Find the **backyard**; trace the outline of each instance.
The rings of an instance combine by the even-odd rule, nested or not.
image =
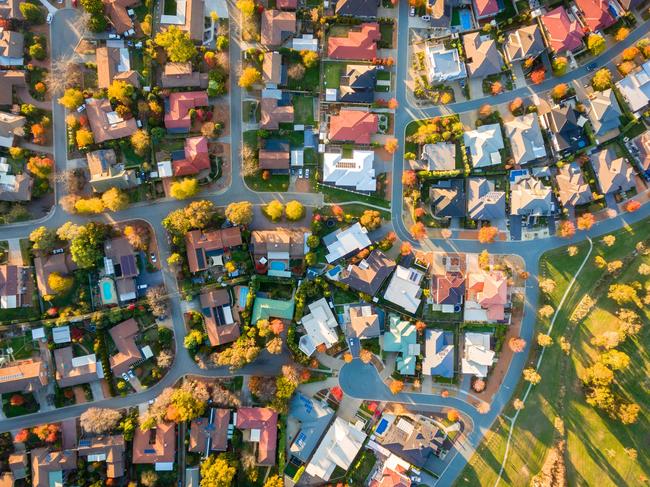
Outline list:
[[[346,64],[342,62],[332,62],[328,61],[324,63],[324,78],[325,88],[339,88],[340,84],[340,77],[346,66]]]
[[[313,125],[314,121],[314,113],[313,109],[314,105],[314,97],[308,96],[294,96],[292,100],[294,109],[294,121],[296,124]]]

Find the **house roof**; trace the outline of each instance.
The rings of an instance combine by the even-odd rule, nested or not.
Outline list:
[[[592,200],[592,196],[589,184],[585,180],[579,165],[575,162],[565,165],[559,169],[556,176],[556,180],[558,187],[558,198],[564,206],[574,206],[587,203]]]
[[[368,487],[411,487],[412,483],[411,479],[406,475],[407,469],[399,465],[398,465],[393,468],[384,463],[381,472],[377,471],[376,476],[370,480]]]
[[[433,276],[431,283],[431,297],[436,304],[443,304],[458,305],[462,303],[465,292],[465,279],[460,273],[444,273],[446,274]]]
[[[161,75],[161,86],[164,88],[207,88],[209,83],[208,74],[197,71],[193,71],[191,62],[181,63],[169,62],[165,64],[163,72]]]
[[[214,408],[210,410],[210,416],[192,420],[190,430],[190,435],[188,451],[200,453],[207,453],[211,451],[226,451],[228,446],[228,426],[230,419],[230,410],[226,409]],[[208,439],[209,441],[209,450],[208,452]]]
[[[422,362],[422,371],[424,375],[440,376],[453,379],[455,366],[454,355],[454,336],[452,332],[436,329],[427,329],[425,332],[425,350],[424,359]]]
[[[510,139],[513,156],[515,164],[524,164],[547,156],[538,117],[536,113],[529,113],[529,114],[517,117],[508,122],[504,123],[506,137]]]
[[[261,44],[264,46],[281,46],[288,38],[296,33],[296,16],[295,12],[288,12],[276,10],[266,10],[262,13],[261,26]]]
[[[650,102],[650,61],[646,61],[640,68],[638,68],[616,83],[617,86],[625,98],[633,112],[637,112],[645,108]]]
[[[109,333],[117,349],[117,353],[113,355],[109,358],[112,372],[115,376],[119,376],[123,373],[129,370],[132,365],[144,357],[136,343],[135,338],[139,332],[139,328],[135,319],[131,318],[111,328]]]
[[[383,334],[383,351],[390,352],[398,352],[399,354],[396,364],[400,373],[407,375],[413,375],[415,371],[416,357],[421,353],[421,348],[417,343],[417,332],[414,324],[400,319],[397,315],[391,314],[389,317],[389,329]]]
[[[119,273],[116,272],[117,279],[119,279],[138,276],[139,272],[135,257],[135,252],[132,246],[126,237],[117,237],[106,240],[104,243],[104,253],[107,258],[111,259],[115,266],[120,265]]]
[[[374,162],[374,151],[358,150],[353,150],[351,158],[345,158],[342,152],[326,152],[323,157],[323,182],[336,185],[340,187],[351,188],[357,191],[375,192],[376,188],[375,170],[373,166]]]
[[[77,452],[73,450],[56,451],[52,451],[48,448],[39,448],[31,450],[32,478],[32,487],[50,487],[56,484],[56,474],[60,479],[60,471],[77,470]]]
[[[128,14],[127,9],[138,4],[140,0],[103,0],[105,13],[115,28],[116,32],[121,35],[133,27],[133,23]]]
[[[190,114],[191,109],[209,105],[208,98],[206,91],[194,91],[190,92],[175,92],[170,94],[167,103],[164,117],[165,127],[168,129],[190,129],[192,122]]]
[[[72,259],[69,253],[65,252],[61,254],[39,256],[34,258],[34,265],[37,281],[37,286],[41,297],[55,294],[53,290],[49,287],[48,278],[54,271],[62,275],[68,275],[73,271],[77,269],[77,265]]]
[[[277,3],[277,7],[281,9],[296,9],[297,7],[297,0],[278,0]]]
[[[164,26],[171,24],[188,33],[190,37],[193,41],[204,41],[205,20],[204,9],[204,0],[179,0],[176,4],[176,11],[172,14],[163,14],[160,18],[160,23]],[[219,9],[216,6],[211,8]],[[205,8],[210,8],[206,4]]]
[[[525,26],[513,31],[509,32],[506,40],[505,51],[508,58],[512,61],[522,60],[528,57],[534,57],[544,51],[545,47],[542,35],[538,23],[529,26]]]
[[[143,432],[139,427],[136,428],[133,440],[133,452],[132,463],[139,464],[173,463],[176,456],[176,431],[174,423],[166,423],[162,422],[157,424],[155,428]]]
[[[612,130],[618,129],[621,124],[622,111],[619,106],[617,99],[613,90],[611,88],[604,91],[596,91],[589,95],[589,102],[588,115],[595,133],[600,136]]]
[[[12,62],[8,62],[11,58],[20,60],[19,64],[22,64],[24,45],[24,37],[22,33],[14,31],[4,30],[0,32],[0,58],[4,58],[2,64],[15,64]]]
[[[240,331],[239,324],[235,322],[232,311],[230,294],[227,289],[219,288],[203,292],[200,296],[200,304],[204,319],[204,323],[211,346],[216,346],[232,342],[240,336]]]
[[[421,158],[427,163],[427,169],[430,171],[450,171],[456,168],[456,143],[439,142],[441,143],[429,144],[425,144],[422,148]]]
[[[113,435],[111,436],[101,436],[88,439],[81,439],[77,449],[78,455],[87,457],[92,456],[96,459],[103,458],[103,460],[93,460],[96,461],[102,461],[106,462],[107,478],[118,478],[124,476],[124,454],[126,447],[123,435]]]
[[[463,36],[463,43],[464,45],[468,71],[470,76],[481,77],[485,77],[494,74],[500,73],[504,64],[502,56],[499,51],[495,40],[488,36],[482,36],[480,32],[474,32]],[[488,0],[497,4],[496,0]]]
[[[464,180],[460,179],[452,179],[454,180],[439,181],[436,186],[431,186],[429,192],[429,197],[434,213],[437,217],[447,217],[451,218],[458,217],[464,217],[466,213],[466,198],[464,186]]]
[[[136,118],[124,119],[117,114],[113,109],[108,99],[98,99],[92,98],[86,100],[86,112],[94,137],[94,143],[100,143],[109,140],[118,139],[131,136],[137,129]]]
[[[28,457],[26,452],[11,453],[7,459],[11,472],[16,480],[22,479],[27,476],[27,469],[29,465]]]
[[[468,216],[475,220],[492,220],[505,218],[505,192],[501,191],[496,191],[492,182],[484,178],[470,178],[468,181]]]
[[[25,173],[13,176],[14,185],[8,184],[0,184],[0,201],[29,201],[31,198],[34,180],[29,174]]]
[[[363,249],[371,245],[371,242],[367,234],[367,230],[358,223],[358,222],[344,229],[339,229],[327,235],[323,239],[323,243],[326,245],[328,252],[326,259],[328,263],[332,263],[341,258],[346,257]]]
[[[274,230],[255,230],[251,232],[251,240],[252,250],[256,261],[263,257],[268,259],[270,254],[277,255],[275,254],[286,253],[290,259],[303,259],[305,254],[305,246],[306,230],[283,228],[279,228]]]
[[[638,157],[640,161],[641,166],[644,171],[650,169],[650,131],[647,131],[642,134],[634,139],[633,141],[639,152]]]
[[[468,297],[473,297],[480,306],[487,311],[487,318],[492,321],[504,320],[505,306],[508,302],[507,291],[508,287],[507,280],[507,276],[502,271],[492,271],[488,272],[482,271],[480,272],[474,272],[469,274],[467,283],[468,291]]]
[[[295,307],[295,303],[293,299],[286,301],[260,297],[256,297],[254,302],[253,309],[251,316],[251,322],[257,323],[261,319],[277,318],[287,320],[292,320],[293,318]]]
[[[186,138],[184,144],[184,159],[172,160],[173,173],[175,177],[196,175],[203,171],[210,170],[210,160],[208,146],[208,139],[204,136]]]
[[[259,169],[280,170],[285,170],[289,169],[291,160],[290,153],[289,151],[281,151],[261,149],[259,151]]]
[[[392,273],[396,265],[395,261],[386,256],[381,250],[375,249],[364,259],[357,264],[351,264],[339,274],[339,281],[350,286],[351,288],[372,296],[376,295],[384,282]]]
[[[115,151],[112,149],[104,149],[88,152],[86,155],[90,175],[90,179],[89,183],[95,192],[104,192],[113,187],[124,189],[135,188],[138,184],[136,175],[133,169],[126,170],[123,164],[117,163]]]
[[[291,105],[280,105],[277,98],[262,98],[261,105],[261,110],[260,127],[266,129],[274,130],[278,129],[280,123],[293,123],[294,119],[294,107]]]
[[[466,67],[456,48],[446,49],[443,44],[439,44],[435,45],[427,44],[425,51],[426,52],[425,61],[429,70],[429,75],[432,81],[442,81],[462,79],[467,77]]]
[[[12,265],[0,265],[0,297],[18,296],[18,292],[18,266]]]
[[[551,49],[558,53],[563,53],[566,51],[573,51],[579,48],[583,44],[582,40],[585,34],[583,29],[576,19],[571,21],[566,11],[563,6],[560,6],[541,16],[541,21],[547,33],[547,38]]]
[[[19,8],[20,4],[25,0],[8,0],[0,5],[0,18],[5,19],[15,19],[22,20],[23,16]]]
[[[263,56],[263,61],[262,74],[264,83],[280,84],[282,80],[282,55],[278,52],[265,52]]]
[[[330,118],[328,138],[333,141],[351,141],[360,144],[369,145],[371,142],[372,135],[378,131],[379,118],[377,114],[359,110],[341,109],[337,115],[332,115]]]
[[[378,9],[378,0],[336,0],[335,14],[356,17],[376,17]]]
[[[25,86],[25,71],[9,70],[7,71],[0,71],[0,105],[11,105],[13,98],[13,87]],[[0,3],[0,13],[2,10],[2,6]]]
[[[69,387],[87,383],[98,380],[101,378],[98,374],[97,361],[94,354],[87,355],[83,357],[74,357],[72,345],[67,347],[54,349],[54,360],[56,368],[56,379],[60,387]]]
[[[583,18],[589,30],[593,32],[605,29],[613,25],[616,21],[609,10],[609,2],[604,0],[575,0],[576,4],[583,14]]]
[[[187,233],[185,237],[187,255],[189,268],[192,273],[195,273],[210,267],[210,257],[223,254],[223,249],[237,247],[242,245],[241,228],[237,226],[222,229],[205,231],[199,230],[193,230]]]
[[[479,377],[486,377],[489,366],[493,365],[495,353],[491,348],[491,333],[465,333],[464,338],[464,355],[461,361],[463,373],[475,375]]]
[[[606,194],[621,191],[627,191],[635,187],[635,174],[633,169],[629,163],[622,157],[617,157],[613,149],[607,148],[595,153],[591,155],[591,162],[602,192]]]
[[[345,74],[341,76],[340,81],[337,100],[341,102],[352,103],[372,103],[374,100],[374,93],[377,76],[377,67],[372,65],[348,64],[345,69]]]
[[[289,414],[292,419],[300,423],[300,429],[290,446],[290,453],[301,461],[306,462],[310,459],[311,455],[314,450],[320,443],[321,437],[329,425],[334,414],[333,410],[328,406],[320,401],[315,400],[297,391],[292,397],[289,406]]]
[[[349,312],[350,322],[348,326],[348,333],[358,338],[363,339],[378,337],[381,331],[380,315],[370,304],[366,304],[362,305],[349,306]]]
[[[496,15],[500,10],[497,0],[473,0],[474,8],[475,13],[478,19],[488,18]]]
[[[258,465],[274,465],[276,460],[277,440],[277,430],[278,413],[268,408],[238,408],[237,413],[236,428],[243,430],[259,430],[258,453]]]
[[[584,135],[584,127],[578,122],[581,116],[572,106],[567,105],[553,108],[548,114],[550,118],[550,127],[555,137],[560,151],[570,150],[575,151],[583,147],[580,144]]]
[[[0,368],[0,394],[15,392],[34,392],[39,390],[48,383],[48,377],[45,364],[42,360],[28,359],[8,363],[4,367]]]
[[[416,269],[403,267],[398,264],[384,294],[384,298],[404,309],[410,313],[415,314],[421,302],[421,290],[420,286],[424,276],[424,273]]]
[[[96,48],[96,58],[98,81],[98,88],[108,88],[115,79],[131,78],[132,74],[136,74],[136,80],[138,77],[136,72],[130,69],[129,54],[128,49],[124,48],[104,47]]]
[[[324,344],[328,349],[338,342],[338,337],[336,330],[338,323],[327,301],[324,297],[308,305],[310,313],[303,316],[301,323],[305,330],[309,338],[304,340],[300,339],[300,348],[306,355],[310,356],[318,346]]]
[[[380,40],[381,36],[378,23],[362,23],[359,29],[354,28],[348,32],[346,37],[329,37],[328,42],[328,57],[335,59],[366,60],[371,60],[376,58],[377,50],[376,42]]]
[[[465,145],[470,149],[473,167],[485,167],[502,163],[500,152],[504,147],[500,123],[491,124],[483,125],[474,130],[465,132],[463,136]]]
[[[516,215],[529,216],[527,215],[542,216],[550,215],[553,211],[552,188],[544,185],[541,180],[530,176],[526,176],[518,179],[515,183],[511,183],[511,214]]]

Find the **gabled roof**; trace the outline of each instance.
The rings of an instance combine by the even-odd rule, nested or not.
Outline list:
[[[511,121],[504,123],[505,132],[511,143],[511,147],[515,164],[524,164],[547,156],[538,117],[536,113],[529,113],[527,115],[516,117]]]
[[[5,19],[15,19],[22,20],[23,16],[19,9],[20,5],[25,0],[8,0],[0,5],[0,18]]]
[[[339,281],[350,286],[351,288],[372,296],[376,295],[381,286],[393,271],[396,265],[395,261],[387,257],[381,250],[375,249],[363,260],[357,264],[351,264],[339,274]]]
[[[13,87],[25,87],[25,71],[9,70],[7,71],[0,71],[0,105],[11,105],[13,97]],[[2,5],[0,5],[0,12],[2,12]]]
[[[429,195],[429,199],[431,203],[434,214],[438,217],[445,218],[464,217],[466,213],[466,197],[464,187],[464,180],[460,179],[452,179],[454,180],[439,181],[437,186],[430,186]]]
[[[338,94],[338,101],[352,103],[372,103],[374,99],[374,93],[377,75],[377,67],[372,65],[368,65],[348,64],[345,69],[345,75],[341,76]]]
[[[65,252],[60,254],[52,255],[48,254],[43,256],[34,257],[34,264],[37,281],[37,285],[39,292],[42,296],[55,294],[49,285],[49,275],[55,272],[64,275],[68,275],[73,271],[77,269],[77,265],[72,259],[69,253]]]
[[[110,148],[88,152],[86,155],[90,177],[89,183],[95,192],[104,192],[113,187],[124,189],[132,188],[138,185],[137,178],[133,169],[126,170],[123,164],[118,164],[114,149]]]
[[[95,437],[88,439],[80,439],[78,447],[78,455],[88,457],[93,456],[95,461],[104,461],[106,465],[107,478],[118,478],[124,476],[124,454],[126,447],[124,437],[121,435],[103,436]],[[93,461],[89,457],[88,461]]]
[[[110,357],[110,364],[112,372],[115,376],[119,376],[123,373],[128,371],[131,366],[143,358],[142,354],[136,343],[135,339],[139,331],[138,324],[135,319],[131,318],[111,328],[109,333],[117,349],[117,353]]]
[[[410,313],[415,314],[422,301],[421,296],[422,294],[420,286],[425,274],[418,269],[408,268],[398,265],[384,294],[384,298],[404,309]]]
[[[617,157],[613,149],[608,148],[595,153],[591,155],[591,162],[602,192],[605,194],[621,191],[627,191],[635,187],[635,174],[633,169],[629,163],[622,157]]]
[[[205,454],[211,451],[226,451],[228,446],[228,426],[230,419],[230,410],[226,409],[214,408],[209,410],[209,417],[203,417],[192,420],[190,428],[190,435],[188,451]]]
[[[311,456],[314,449],[318,447],[323,434],[329,425],[334,414],[333,410],[321,402],[313,399],[297,391],[291,399],[289,406],[289,415],[294,420],[300,422],[300,429],[298,433],[294,438],[289,450],[291,454],[303,462],[307,462]]]
[[[508,58],[512,61],[517,61],[529,57],[534,57],[544,51],[545,47],[542,35],[538,23],[533,24],[533,25],[522,27],[514,31],[509,32],[506,40],[505,51]]]
[[[71,470],[77,470],[77,454],[75,450],[52,451],[48,448],[38,448],[31,451],[32,473],[32,487],[51,487],[57,483],[57,476],[61,480],[61,472]]]
[[[616,96],[611,88],[601,92],[597,91],[589,96],[589,102],[588,115],[594,129],[595,135],[603,135],[609,131],[617,129],[621,124],[621,120],[622,112],[620,108]]]
[[[583,18],[589,30],[593,32],[605,29],[613,25],[616,21],[609,10],[609,2],[605,0],[575,0],[576,4],[583,14]]]
[[[113,109],[108,99],[98,99],[92,98],[86,100],[86,112],[93,134],[95,143],[100,143],[105,141],[117,139],[131,136],[137,129],[136,118],[125,119],[119,116]]]
[[[74,357],[72,345],[67,347],[54,349],[54,360],[56,368],[56,378],[60,387],[69,387],[99,380],[97,361],[95,355],[93,354],[82,357]]]
[[[505,218],[505,192],[501,191],[496,191],[492,182],[483,178],[470,178],[468,181],[468,215],[471,219],[478,220],[492,220]]]
[[[327,246],[328,253],[326,256],[328,263],[332,263],[341,258],[346,257],[363,249],[371,245],[371,242],[367,235],[368,231],[358,223],[358,222],[344,229],[339,229],[323,237],[323,243]]]
[[[485,167],[502,163],[501,156],[499,151],[504,148],[504,145],[501,131],[501,127],[499,123],[495,123],[481,126],[474,130],[465,132],[463,136],[465,145],[470,149],[473,167]]]
[[[505,306],[508,302],[507,289],[508,291],[508,279],[506,274],[500,271],[480,271],[469,274],[467,283],[468,293],[468,297],[474,298],[479,305],[487,311],[487,319],[490,321],[496,321],[503,320],[505,315]]]
[[[639,151],[638,158],[642,167],[644,171],[650,169],[650,131],[647,131],[642,134],[634,139],[634,143],[638,150]]]
[[[544,186],[541,180],[530,176],[520,178],[514,183],[511,184],[511,215],[534,216],[543,216],[550,215],[553,211],[552,204],[553,204],[551,187]]]
[[[176,427],[175,423],[166,423],[158,423],[154,429],[142,431],[140,427],[136,428],[133,441],[133,451],[132,464],[141,464],[174,463],[176,455]]]
[[[277,430],[278,413],[268,408],[250,408],[238,408],[237,413],[236,428],[243,430],[256,430],[259,432],[258,449],[258,465],[274,465],[276,460],[277,440]]]
[[[462,304],[465,292],[465,279],[460,273],[445,273],[447,274],[433,276],[431,284],[431,297],[434,303],[440,305],[444,304],[457,305]]]
[[[650,61],[646,61],[641,67],[628,74],[626,77],[616,83],[617,86],[625,98],[633,112],[637,112],[645,108],[650,102]]]
[[[263,82],[277,85],[282,82],[282,55],[278,52],[265,52],[263,56],[263,65],[262,70]]]
[[[565,165],[559,169],[556,177],[556,181],[558,185],[558,197],[564,206],[574,206],[587,203],[592,200],[592,196],[589,184],[585,180],[579,165],[575,162]]]
[[[241,228],[237,226],[222,229],[205,231],[201,230],[192,230],[185,235],[186,249],[190,272],[195,273],[211,267],[210,257],[223,254],[223,249],[237,247],[242,245]]]
[[[327,301],[324,297],[308,305],[310,313],[302,317],[302,326],[304,327],[308,337],[303,340],[304,336],[300,338],[300,348],[308,356],[312,355],[318,346],[323,345],[328,349],[338,342],[338,336],[336,330],[338,323]]]
[[[173,62],[169,62],[165,64],[163,72],[161,76],[161,86],[165,88],[207,88],[209,81],[207,73],[202,73],[198,71],[193,71],[192,62],[183,63]]]
[[[425,354],[422,364],[422,373],[425,375],[440,376],[453,379],[455,366],[454,357],[454,333],[437,329],[427,329],[425,332]]]
[[[375,58],[377,53],[377,42],[381,37],[379,26],[377,23],[363,23],[358,30],[356,28],[348,32],[346,37],[329,37],[328,42],[328,56],[333,59],[367,60],[371,60]]]
[[[500,73],[503,66],[503,59],[497,47],[496,41],[490,37],[486,36],[482,36],[480,32],[474,32],[463,36],[463,43],[464,45],[468,71],[470,76],[481,77],[485,77],[494,74]],[[496,5],[496,0],[492,0]]]
[[[104,47],[96,48],[96,58],[98,81],[98,88],[108,88],[115,79],[120,79],[129,78],[132,74],[136,74],[136,79],[138,79],[137,72],[130,70],[129,54],[128,49],[124,48]]]
[[[254,302],[253,309],[251,316],[251,322],[255,323],[261,319],[279,318],[285,320],[292,320],[293,318],[295,307],[295,303],[293,299],[286,301],[260,297],[256,297]]]
[[[440,142],[433,144],[425,144],[422,148],[421,158],[427,163],[427,169],[430,171],[448,171],[456,169],[456,143]]]
[[[561,54],[567,51],[574,51],[583,45],[584,30],[576,20],[571,21],[566,11],[562,5],[541,16],[541,21],[545,28],[550,46],[549,47],[554,51]]]
[[[371,138],[378,130],[379,119],[378,115],[373,113],[359,110],[341,109],[338,114],[330,117],[329,130],[328,138],[333,141],[350,141],[359,144],[367,145],[371,143]]]
[[[491,348],[491,333],[465,333],[464,340],[464,355],[462,359],[462,372],[465,374],[471,374],[480,377],[486,377],[489,367],[493,364],[495,353]]]
[[[481,19],[493,17],[500,11],[499,5],[497,0],[473,0],[474,6],[474,10],[477,18]]]
[[[34,392],[39,390],[48,383],[48,376],[45,364],[42,360],[28,359],[9,363],[0,369],[0,394],[15,392]]]
[[[550,118],[550,128],[555,136],[560,151],[569,150],[576,151],[581,148],[580,143],[584,135],[584,129],[579,122],[580,115],[572,106],[567,105],[559,107],[553,107],[548,114]]]
[[[262,13],[261,28],[261,44],[264,46],[280,46],[292,35],[296,33],[296,16],[295,12],[288,12],[276,10],[266,10]]]
[[[24,37],[22,33],[14,31],[2,30],[0,33],[0,61],[5,65],[22,65],[23,61]]]
[[[259,158],[259,169],[278,170],[288,170],[291,162],[291,153],[287,150],[272,150],[260,149],[258,154]]]
[[[383,351],[399,353],[396,363],[397,368],[400,373],[406,375],[412,375],[415,373],[416,359],[421,352],[421,348],[417,341],[417,332],[413,323],[400,319],[397,315],[391,314],[389,317],[389,329],[383,334]]]
[[[184,158],[172,161],[174,177],[197,175],[202,171],[210,170],[210,161],[208,147],[208,140],[206,136],[193,137],[186,138],[184,145]]]
[[[280,105],[277,98],[262,98],[261,105],[261,111],[260,128],[274,130],[278,129],[280,123],[292,123],[294,120],[294,107],[291,105]]]
[[[350,322],[347,328],[347,333],[360,339],[364,339],[378,337],[381,331],[381,322],[380,322],[383,312],[381,315],[369,304],[349,306],[349,312]]]
[[[357,191],[374,192],[376,189],[375,171],[373,166],[374,162],[374,151],[370,150],[352,150],[352,158],[344,158],[342,152],[326,152],[323,157],[323,182],[333,184],[338,187],[351,188]]]
[[[231,307],[231,300],[229,290],[222,288],[217,288],[202,293],[199,299],[201,308],[204,318],[204,325],[211,345],[216,346],[232,342],[240,336],[240,329],[233,316],[233,311]]]
[[[306,229],[301,229],[278,228],[274,230],[255,230],[251,232],[251,240],[252,251],[257,261],[262,257],[269,259],[269,257],[280,253],[286,253],[290,259],[303,259],[305,254],[305,249]]]
[[[190,129],[192,122],[190,114],[190,110],[197,107],[207,106],[209,103],[206,91],[193,91],[191,92],[175,92],[170,94],[166,104],[166,112],[164,116],[165,127],[168,129]]]
[[[139,0],[103,0],[105,13],[115,28],[116,32],[121,35],[133,27],[133,23],[127,12],[127,8],[132,7],[139,3]]]

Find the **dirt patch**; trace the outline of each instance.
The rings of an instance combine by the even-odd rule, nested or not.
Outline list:
[[[311,186],[309,180],[304,178],[298,178],[295,183],[295,188],[296,192],[303,193],[309,193],[311,190]]]
[[[230,113],[228,105],[224,104],[215,104],[213,107],[213,122],[219,122],[223,127],[220,137],[230,136]]]
[[[82,404],[87,402],[86,398],[85,393],[82,387],[78,386],[77,386],[73,388],[73,390],[74,395],[76,404]]]

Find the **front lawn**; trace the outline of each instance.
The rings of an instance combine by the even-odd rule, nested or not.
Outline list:
[[[314,103],[314,97],[308,96],[294,96],[292,100],[294,108],[294,121],[296,124],[313,125],[314,121],[313,109]]]
[[[6,394],[2,394],[2,406],[4,414],[7,418],[11,418],[37,412],[39,408],[38,404],[33,394],[29,393],[8,393]],[[12,398],[14,403],[16,405],[12,405]]]
[[[289,184],[289,175],[271,175],[268,180],[263,180],[260,172],[254,176],[245,176],[245,182],[249,188],[256,191],[271,192],[286,192]]]
[[[362,194],[352,192],[330,186],[318,184],[316,189],[320,192],[324,194],[326,202],[332,203],[349,202],[356,201],[363,202],[389,209],[390,209],[390,203],[383,199],[373,196]]]
[[[378,44],[380,48],[386,48],[391,49],[393,46],[393,35],[394,27],[393,23],[383,22],[380,25],[380,32],[381,36],[380,40]]]
[[[4,349],[11,348],[13,349],[13,356],[15,360],[19,360],[31,358],[34,347],[33,342],[31,339],[31,333],[26,333],[25,335],[7,338],[0,341],[0,348]],[[5,316],[5,312],[10,310],[3,310],[2,314],[4,322],[6,320]]]

